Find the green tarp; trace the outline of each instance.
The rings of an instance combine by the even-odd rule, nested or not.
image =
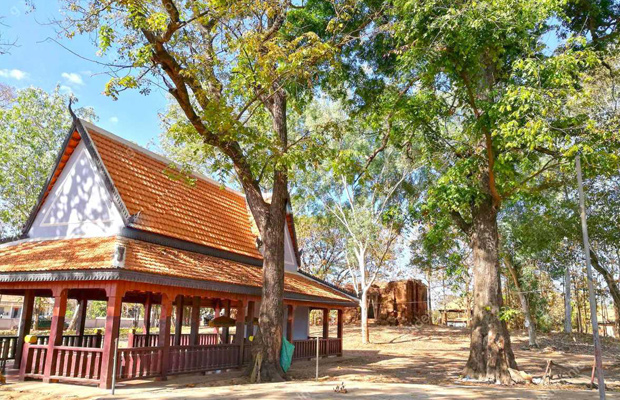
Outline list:
[[[287,372],[291,365],[293,355],[295,346],[286,340],[286,338],[283,338],[282,343],[280,362],[282,368],[284,372]]]

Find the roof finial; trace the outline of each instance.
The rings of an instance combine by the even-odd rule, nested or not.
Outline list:
[[[72,108],[73,98],[73,96],[71,96],[70,95],[69,100],[68,108],[71,116],[74,121],[78,119],[78,118],[74,112]]]

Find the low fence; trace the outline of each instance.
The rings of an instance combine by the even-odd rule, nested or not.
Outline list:
[[[117,354],[116,377],[117,381],[151,378],[170,375],[202,372],[238,368],[252,360],[252,343],[246,340],[244,343],[170,346],[166,348],[157,346],[119,348]],[[49,377],[61,381],[91,383],[97,383],[100,377],[104,354],[101,348],[58,346],[53,349],[52,365]],[[43,379],[49,349],[47,345],[25,343],[23,351],[23,360],[20,375],[23,378]],[[317,343],[316,339],[292,341],[295,346],[293,360],[316,357]],[[337,338],[319,340],[319,356],[342,355],[342,340]]]
[[[310,359],[316,357],[317,351],[317,340],[312,338],[307,340],[297,340],[293,341],[295,348],[293,354],[293,360],[304,359]],[[338,338],[330,338],[326,339],[319,339],[319,356],[323,357],[335,355],[342,355],[342,339]]]
[[[128,347],[157,347],[159,344],[159,334],[145,334],[135,333],[130,331],[128,337]],[[223,335],[212,333],[203,333],[198,335],[198,345],[210,345],[227,344],[225,343],[220,343],[220,339]],[[181,334],[180,343],[181,346],[191,346],[191,334]],[[170,345],[174,347],[175,341],[175,334],[170,334]],[[228,344],[232,344],[234,341],[234,334],[228,334]]]
[[[62,337],[61,346],[70,347],[79,347],[94,348],[98,348],[102,347],[104,335],[100,333],[84,335],[83,336],[75,335],[63,335]],[[49,335],[44,335],[42,336],[37,336],[37,344],[41,345],[45,345],[49,344]]]
[[[96,334],[84,335],[80,337],[79,335],[63,335],[62,339],[61,346],[72,347],[102,348],[104,335],[97,333]],[[15,336],[0,336],[0,360],[11,360],[15,359],[15,353],[18,336],[14,335]],[[37,336],[37,345],[48,345],[49,341],[49,335],[43,335],[41,336]]]

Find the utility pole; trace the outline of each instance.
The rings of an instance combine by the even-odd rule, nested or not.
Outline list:
[[[583,238],[584,249],[586,262],[591,319],[593,331],[593,340],[594,344],[596,369],[599,392],[599,399],[605,400],[605,387],[602,363],[602,352],[598,330],[598,326],[595,295],[593,285],[593,278],[590,255],[590,249],[585,205],[580,158],[580,152],[576,157],[576,168],[578,183],[580,206],[580,210]]]

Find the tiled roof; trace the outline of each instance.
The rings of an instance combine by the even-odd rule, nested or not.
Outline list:
[[[108,136],[89,128],[89,133],[104,164],[127,209],[131,215],[139,214],[132,226],[138,229],[168,236],[259,259],[263,258],[256,248],[256,238],[252,231],[251,218],[244,196],[205,179],[196,178],[190,183],[184,179],[172,179],[170,175],[174,172],[169,164],[119,140],[114,140]]]
[[[123,244],[127,250],[123,269],[133,271],[198,280],[235,284],[241,286],[262,287],[262,268],[215,257],[121,237],[109,237],[107,238],[81,238],[18,242],[0,246],[0,273],[29,272],[45,272],[75,270],[87,270],[113,268],[112,259],[117,244]],[[285,292],[315,296],[334,301],[351,301],[345,295],[313,280],[295,273],[285,273]]]
[[[88,238],[40,241],[31,241],[11,243],[0,246],[0,272],[26,272],[72,270],[86,270],[108,268],[112,266],[112,257],[117,240],[113,237],[106,238]]]

